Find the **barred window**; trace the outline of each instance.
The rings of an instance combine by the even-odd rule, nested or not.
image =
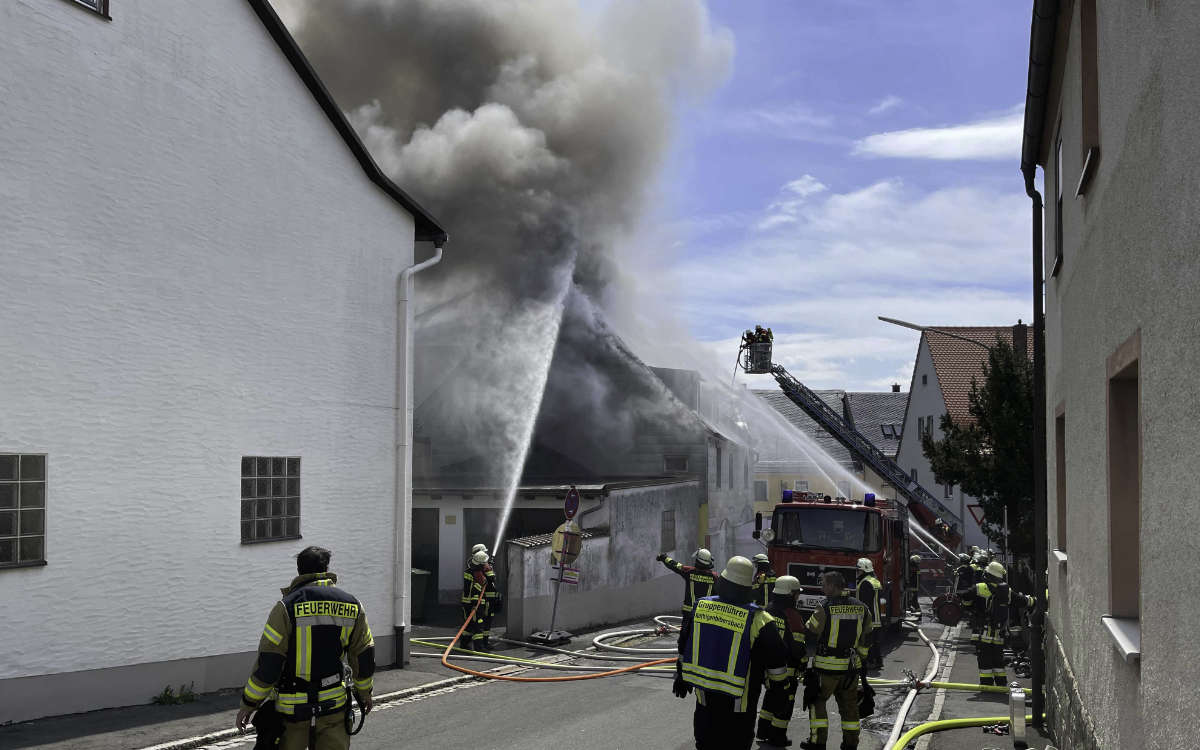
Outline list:
[[[241,540],[243,544],[300,538],[300,457],[243,457],[241,475]]]
[[[74,4],[82,6],[94,12],[107,19],[111,18],[109,12],[109,0],[71,0]]]
[[[22,567],[45,564],[46,455],[42,454],[8,454],[0,454],[0,568]]]

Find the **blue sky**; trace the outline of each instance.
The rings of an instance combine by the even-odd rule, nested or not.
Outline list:
[[[778,359],[812,387],[880,390],[897,381],[907,389],[919,334],[876,321],[881,314],[930,325],[1010,324],[1030,317],[1029,205],[1018,168],[1031,3],[937,2],[922,0],[709,0],[712,24],[731,30],[737,47],[729,80],[708,99],[683,111],[664,182],[663,232],[672,249],[660,270],[677,290],[684,325],[722,360],[730,360],[741,330],[760,322],[775,329]]]

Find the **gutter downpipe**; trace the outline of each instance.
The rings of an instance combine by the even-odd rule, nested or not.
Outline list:
[[[448,236],[444,234],[434,240],[436,253],[431,258],[402,270],[397,280],[397,342],[395,452],[394,544],[393,549],[393,629],[395,654],[394,666],[401,668],[407,663],[410,649],[406,637],[406,630],[411,618],[411,553],[412,495],[413,376],[412,372],[413,352],[412,330],[413,314],[409,303],[412,296],[412,276],[440,262]]]
[[[1031,27],[1028,81],[1023,133],[1021,170],[1024,176],[1025,188],[1032,205],[1032,290],[1034,310],[1033,329],[1034,338],[1033,369],[1034,541],[1034,580],[1039,604],[1032,622],[1031,646],[1033,726],[1040,728],[1045,724],[1045,649],[1044,642],[1046,609],[1047,533],[1046,380],[1045,353],[1043,201],[1035,186],[1036,171],[1041,153],[1059,11],[1059,0],[1035,0]]]

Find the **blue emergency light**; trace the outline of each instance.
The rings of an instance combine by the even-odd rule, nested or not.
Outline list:
[[[875,507],[876,501],[876,497],[874,493],[867,493],[864,495],[864,499],[863,503],[865,507]]]

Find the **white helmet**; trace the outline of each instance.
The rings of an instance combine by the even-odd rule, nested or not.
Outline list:
[[[753,556],[752,561],[757,565],[765,564],[769,564],[769,557],[764,553],[758,553]]]
[[[864,558],[857,559],[856,567],[858,571],[870,574],[874,574],[873,563],[869,558]]]
[[[472,555],[481,551],[487,553],[488,551],[487,546],[481,543],[473,546],[472,551]]]
[[[772,593],[778,595],[792,595],[801,588],[801,584],[797,578],[789,575],[785,575],[778,578],[775,583]]]
[[[488,554],[484,551],[479,551],[473,553],[470,559],[472,565],[485,565],[488,561]]]
[[[998,561],[992,561],[985,567],[985,574],[991,577],[1003,581],[1006,576],[1006,571],[1002,564]]]
[[[958,553],[958,560],[962,563],[969,564],[971,561],[971,556],[965,553]]]
[[[713,557],[710,551],[704,548],[700,548],[696,552],[694,556],[695,561],[699,567],[710,568],[713,566]]]
[[[749,588],[753,586],[755,575],[755,568],[752,562],[743,556],[734,556],[728,560],[724,570],[720,577],[733,584]]]

